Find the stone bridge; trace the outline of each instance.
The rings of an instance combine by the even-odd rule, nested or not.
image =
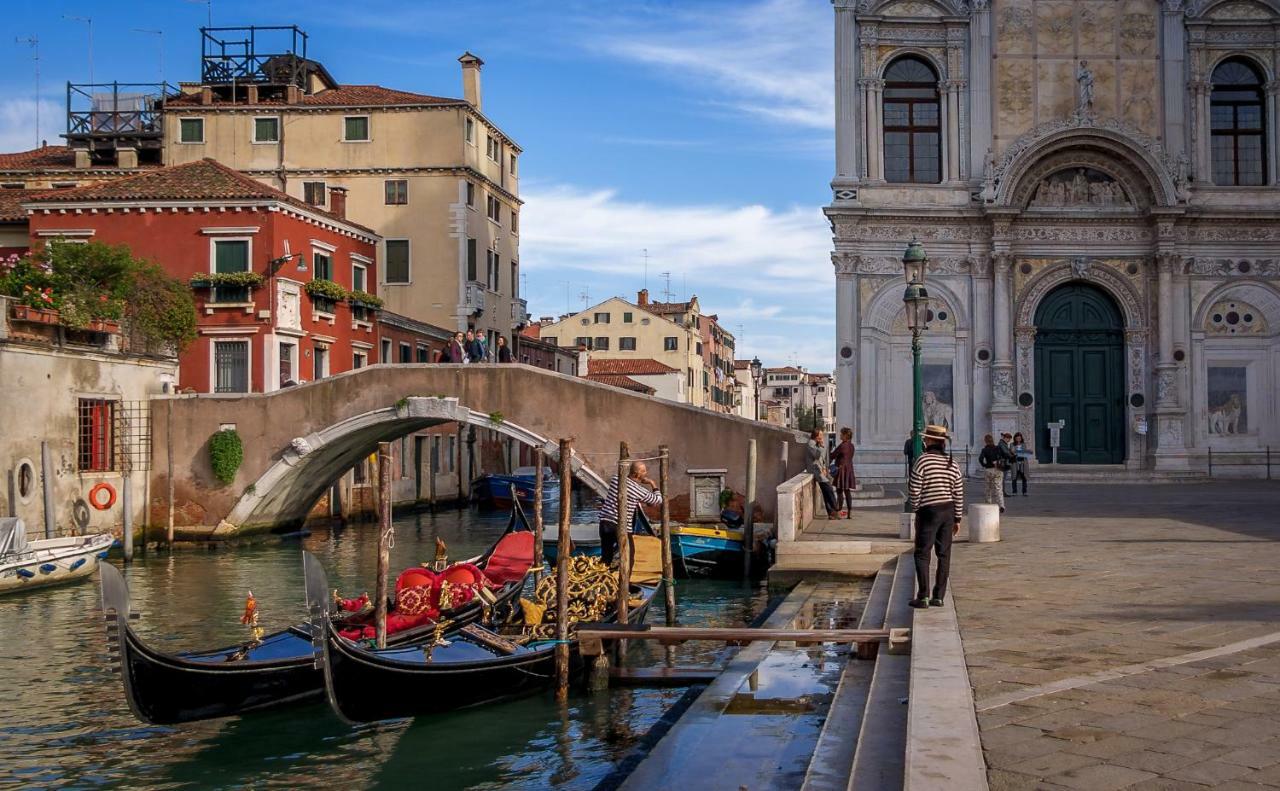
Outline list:
[[[557,458],[559,437],[573,437],[576,483],[600,491],[616,469],[618,442],[627,440],[634,456],[648,455],[664,443],[671,449],[670,495],[689,495],[689,470],[726,468],[726,486],[745,492],[748,440],[757,440],[759,501],[768,519],[773,516],[775,487],[804,467],[804,440],[797,432],[651,397],[524,365],[375,365],[272,393],[225,395],[176,395],[153,400],[151,525],[165,525],[168,505],[169,438],[172,434],[175,522],[184,538],[297,527],[330,484],[383,442],[447,422],[487,428],[531,446],[544,446],[550,458]],[[221,427],[233,424],[243,440],[244,458],[233,483],[224,486],[213,476],[208,453],[209,438]]]

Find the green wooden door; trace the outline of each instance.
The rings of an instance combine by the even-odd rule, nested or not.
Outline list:
[[[1037,458],[1044,463],[1051,460],[1048,423],[1061,420],[1065,423],[1060,435],[1058,462],[1072,464],[1118,464],[1124,461],[1124,369],[1122,323],[1118,308],[1108,295],[1092,286],[1071,282],[1047,294],[1036,313],[1037,336],[1035,346],[1035,397]]]

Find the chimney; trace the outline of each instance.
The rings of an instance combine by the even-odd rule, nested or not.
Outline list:
[[[649,303],[649,293],[647,289],[643,289],[638,292],[637,299],[637,304],[640,306],[647,306]]]
[[[457,59],[462,65],[463,87],[465,101],[474,107],[477,111],[481,111],[481,80],[480,73],[483,61],[468,51]]]
[[[346,220],[346,210],[347,188],[338,186],[331,186],[329,189],[329,212],[341,218]]]
[[[205,85],[200,88],[200,105],[211,105],[213,101],[212,87]]]

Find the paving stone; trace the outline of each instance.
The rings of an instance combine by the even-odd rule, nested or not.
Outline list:
[[[1236,764],[1224,763],[1220,761],[1211,760],[1195,763],[1163,774],[1168,777],[1202,783],[1210,785],[1234,779],[1249,772],[1249,768]]]
[[[1140,770],[1163,774],[1198,762],[1204,759],[1171,754],[1150,749],[1145,749],[1139,751],[1108,757],[1108,762]]]
[[[1198,737],[1202,733],[1211,729],[1199,724],[1172,720],[1166,720],[1155,724],[1129,731],[1130,735],[1149,739],[1168,740],[1186,737]]]
[[[1016,773],[1001,769],[993,769],[988,772],[988,783],[990,791],[1031,791],[1037,788],[1040,782],[1039,778],[1033,776]]]
[[[1126,735],[1112,735],[1108,737],[1090,742],[1073,744],[1065,749],[1069,752],[1106,759],[1116,756],[1154,748],[1157,742]]]
[[[1161,741],[1158,748],[1160,752],[1204,760],[1230,752],[1232,748],[1222,745],[1190,738],[1182,738],[1165,741]]]
[[[1261,769],[1280,764],[1280,742],[1272,741],[1267,743],[1230,752],[1217,757],[1216,760],[1228,763],[1243,765],[1255,769]]]
[[[1100,763],[1099,759],[1089,756],[1085,756],[1059,751],[1054,752],[1004,767],[1013,771],[1048,778],[1073,769],[1077,769]],[[1245,767],[1238,767],[1246,771]]]
[[[1140,782],[1129,787],[1126,791],[1204,791],[1209,787],[1202,784],[1160,777]]]
[[[999,749],[1024,740],[1042,736],[1044,732],[1039,729],[1016,724],[1010,724],[987,730],[982,730],[980,734],[983,747],[987,749]]]
[[[1004,747],[993,749],[984,749],[988,765],[1003,768],[1009,768],[1035,758],[1061,752],[1070,744],[1064,741],[1045,736],[1017,741]]]
[[[1047,778],[1051,781],[1072,788],[1090,791],[1111,791],[1128,787],[1139,782],[1157,777],[1152,773],[1116,765],[1100,764],[1072,770]]]

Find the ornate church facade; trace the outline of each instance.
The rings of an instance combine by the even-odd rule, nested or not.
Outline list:
[[[1280,2],[1263,0],[835,0],[836,170],[829,207],[837,285],[837,414],[840,424],[854,427],[862,471],[869,475],[902,475],[903,444],[911,425],[911,338],[905,322],[901,255],[913,236],[927,249],[932,320],[922,342],[926,418],[949,425],[959,448],[981,446],[986,431],[1022,432],[1041,463],[1051,460],[1049,424],[1059,424],[1058,463],[1121,466],[1134,470],[1204,471],[1212,448],[1218,461],[1259,462],[1269,445],[1280,447],[1280,128]]]

